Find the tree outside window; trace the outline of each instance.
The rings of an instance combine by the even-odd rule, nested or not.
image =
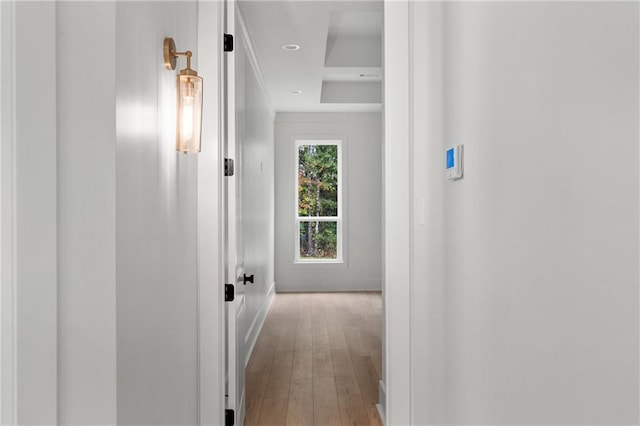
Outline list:
[[[297,155],[297,226],[296,245],[297,250],[296,261],[306,262],[341,261],[342,254],[340,182],[341,174],[340,141],[298,141],[296,145]]]

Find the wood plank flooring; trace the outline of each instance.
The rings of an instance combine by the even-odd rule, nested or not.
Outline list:
[[[245,426],[297,425],[302,426],[381,425],[376,406],[378,399],[378,383],[381,377],[382,361],[381,332],[382,328],[380,292],[360,292],[356,293],[286,293],[277,295],[263,327],[246,372],[246,405]]]

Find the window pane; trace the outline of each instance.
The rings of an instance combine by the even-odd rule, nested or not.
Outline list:
[[[309,216],[313,217],[324,216],[338,216],[338,145],[301,145],[298,149],[298,215],[302,217]]]
[[[312,222],[300,222],[300,258],[309,260],[316,259],[337,259],[337,222],[332,221],[326,222],[310,221]]]

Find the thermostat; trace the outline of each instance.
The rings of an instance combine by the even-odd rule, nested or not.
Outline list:
[[[463,145],[456,145],[446,150],[446,177],[451,180],[455,180],[463,178],[463,163],[462,159],[463,155]]]

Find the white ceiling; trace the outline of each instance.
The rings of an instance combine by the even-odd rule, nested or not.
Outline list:
[[[255,52],[267,91],[276,111],[293,112],[331,111],[336,112],[359,111],[377,111],[381,110],[383,4],[381,0],[339,1],[250,1],[240,0],[238,4]],[[297,44],[301,48],[296,51],[287,51],[281,48],[285,44]],[[303,92],[298,94],[292,93],[295,89]]]

